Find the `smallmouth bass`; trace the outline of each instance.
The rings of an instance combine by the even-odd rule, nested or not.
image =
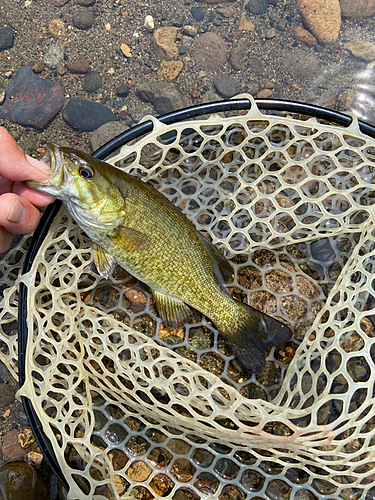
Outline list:
[[[192,314],[191,308],[196,309],[211,319],[232,349],[233,353],[244,368],[252,373],[260,373],[265,366],[265,352],[268,347],[285,343],[293,336],[287,326],[244,303],[234,300],[222,286],[223,281],[229,281],[233,273],[231,265],[215,246],[209,242],[179,210],[152,186],[104,162],[73,149],[49,145],[43,161],[51,166],[51,176],[45,181],[26,181],[29,186],[62,200],[69,213],[94,243],[94,258],[98,272],[106,278],[110,275],[116,263],[150,287],[160,315],[167,327],[178,328],[188,322]]]

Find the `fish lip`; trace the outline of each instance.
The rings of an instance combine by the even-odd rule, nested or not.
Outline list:
[[[59,197],[59,194],[62,190],[62,186],[57,186],[50,180],[59,175],[61,170],[63,167],[63,163],[60,152],[58,148],[52,144],[48,143],[46,146],[46,151],[44,155],[40,161],[50,167],[50,174],[49,178],[44,181],[27,181],[26,184],[30,187],[52,195],[52,196]]]

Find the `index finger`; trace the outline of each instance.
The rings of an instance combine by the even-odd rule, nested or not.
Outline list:
[[[49,176],[50,169],[47,165],[27,155],[5,128],[0,127],[0,175],[5,178],[14,181],[37,180],[46,180]]]

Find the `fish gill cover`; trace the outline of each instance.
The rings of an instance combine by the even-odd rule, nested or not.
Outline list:
[[[148,290],[118,266],[107,281],[95,272],[91,242],[62,208],[55,220],[28,274],[20,276],[30,237],[26,238],[1,261],[3,292],[0,321],[1,358],[17,378],[17,315],[19,282],[27,283],[28,295],[26,381],[19,394],[30,398],[70,487],[68,499],[136,498],[151,499],[160,496],[177,500],[205,498],[229,499],[262,498],[314,499],[328,494],[330,499],[374,498],[375,402],[373,391],[375,345],[374,308],[375,221],[373,212],[375,164],[375,142],[361,133],[355,119],[348,129],[298,118],[262,115],[253,103],[248,114],[223,118],[218,116],[166,126],[153,117],[154,130],[110,159],[110,163],[152,183],[193,221],[198,229],[226,253],[234,269],[234,281],[227,286],[231,294],[291,326],[295,337],[286,345],[271,348],[263,373],[254,376],[241,368],[212,324],[200,314],[178,331],[164,327]]]

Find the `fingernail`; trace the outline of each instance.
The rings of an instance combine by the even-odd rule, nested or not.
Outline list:
[[[20,201],[16,200],[11,208],[8,218],[9,222],[18,224],[22,222],[25,219],[27,212],[25,208]]]
[[[50,172],[50,167],[44,163],[39,161],[32,157],[26,154],[26,158],[31,165],[41,171],[41,172],[49,174]]]

